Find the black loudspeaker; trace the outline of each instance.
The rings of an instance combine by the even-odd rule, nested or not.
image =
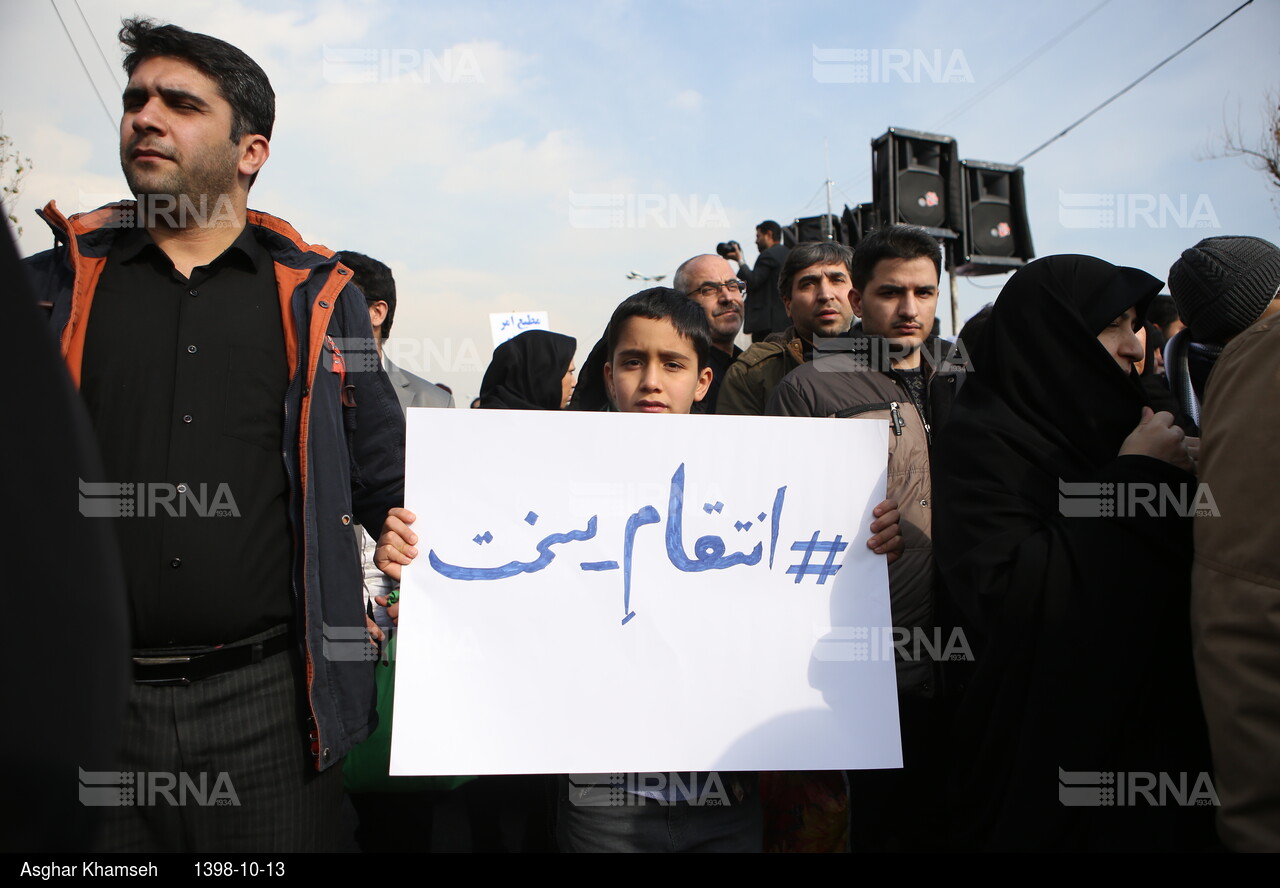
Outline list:
[[[844,242],[841,220],[835,214],[828,217],[819,216],[796,219],[790,228],[794,228],[795,243],[803,243],[827,241]]]
[[[1025,202],[1024,172],[1023,167],[964,159],[961,164],[965,218],[959,252],[956,257],[956,274],[975,275],[1005,273],[1026,264],[1034,255]]]
[[[782,244],[789,250],[794,248],[798,242],[798,221],[782,227]]]
[[[853,208],[845,206],[842,218],[842,225],[845,235],[845,243],[852,248],[856,248],[860,242],[878,226],[874,203],[865,203]]]
[[[959,237],[964,223],[960,170],[956,142],[952,137],[894,128],[872,141],[873,163],[873,204],[881,224],[909,224],[927,228],[936,238],[951,239]]]

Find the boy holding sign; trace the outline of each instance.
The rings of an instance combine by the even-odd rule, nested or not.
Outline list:
[[[557,841],[563,852],[687,852],[692,851],[757,852],[761,850],[762,820],[755,773],[713,773],[645,774],[624,775],[626,793],[617,793],[617,775],[570,775],[558,781]],[[617,306],[606,333],[609,358],[603,369],[608,396],[619,412],[688,414],[707,393],[714,375],[709,365],[712,339],[705,313],[697,303],[668,288],[653,288],[636,294]]]
[[[561,851],[761,851],[762,821],[756,774],[737,772],[574,775],[558,778],[557,837]],[[614,311],[607,333],[608,361],[602,370],[610,399],[619,412],[688,414],[706,394],[713,378],[710,367],[711,333],[701,305],[669,288],[652,288],[628,298]],[[377,561],[394,578],[417,554],[417,537],[410,528],[412,513],[394,509],[378,548]],[[869,547],[893,560],[901,549],[896,503],[885,501],[876,508]],[[387,612],[396,617],[396,605]],[[716,421],[707,420],[709,432]]]

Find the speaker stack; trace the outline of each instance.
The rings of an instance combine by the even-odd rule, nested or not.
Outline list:
[[[816,216],[797,219],[783,229],[783,243],[789,248],[803,242],[836,241],[855,248],[875,229],[888,223],[920,226],[944,244],[948,268],[961,276],[1007,273],[1035,258],[1027,213],[1023,167],[959,158],[956,140],[950,136],[892,127],[872,141],[873,201],[853,207],[845,206],[841,216]]]
[[[960,196],[960,170],[955,141],[952,137],[896,128],[892,128],[872,142],[873,166],[873,203],[881,224],[908,224],[926,228],[933,236],[949,241],[959,238],[963,223],[963,208]]]
[[[786,247],[791,248],[800,243],[830,241],[846,243],[840,217],[832,216],[817,216],[796,219],[792,224],[783,228],[783,242]]]
[[[908,224],[922,227],[945,244],[948,264],[960,276],[1005,273],[1021,266],[1034,257],[1025,201],[1024,171],[1020,166],[959,159],[955,138],[893,127],[872,142],[873,180],[873,205],[877,224]],[[859,239],[868,232],[864,227]]]
[[[961,160],[965,219],[960,246],[956,259],[956,274],[975,275],[1005,273],[1023,265],[1034,256],[1025,203],[1024,171],[1022,167],[974,160]]]
[[[878,226],[877,214],[873,203],[865,203],[852,208],[846,205],[842,217],[842,226],[845,237],[844,243],[855,249],[859,243]]]

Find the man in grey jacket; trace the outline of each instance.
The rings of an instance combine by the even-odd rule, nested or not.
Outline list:
[[[354,273],[356,285],[363,291],[368,304],[376,352],[393,385],[402,410],[411,407],[454,407],[452,394],[440,387],[397,366],[385,354],[383,344],[390,335],[397,303],[396,286],[390,268],[383,263],[366,255],[352,251],[340,251],[337,258]]]

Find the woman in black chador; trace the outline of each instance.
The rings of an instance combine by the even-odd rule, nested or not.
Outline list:
[[[1168,414],[1152,414],[1133,365],[1144,353],[1135,332],[1162,282],[1150,275],[1085,256],[1063,255],[1037,260],[1016,273],[1001,292],[984,333],[982,363],[963,389],[934,447],[935,553],[950,601],[975,655],[949,688],[959,701],[947,748],[951,763],[949,819],[959,848],[1104,850],[1195,849],[1212,845],[1213,798],[1207,743],[1192,666],[1189,615],[1192,521],[1161,489],[1190,504],[1195,498],[1194,453]]]
[[[574,386],[574,358],[577,340],[565,335],[543,330],[530,330],[501,343],[495,350],[490,364],[483,377],[480,395],[480,408],[556,410],[566,406]]]

